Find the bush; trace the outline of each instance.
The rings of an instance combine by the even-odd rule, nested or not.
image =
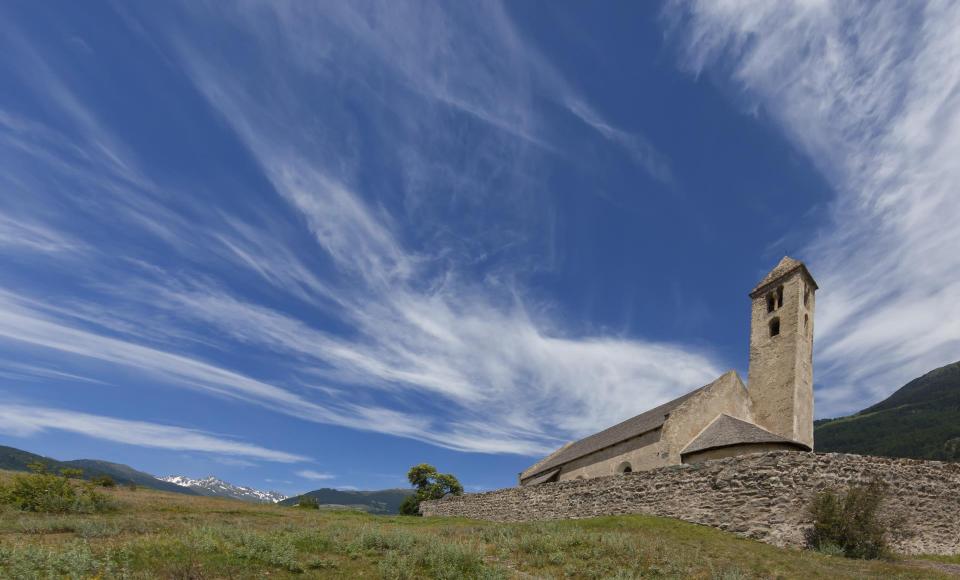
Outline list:
[[[401,504],[399,508],[399,513],[402,515],[420,516],[419,509],[420,499],[415,493],[406,497]]]
[[[50,513],[66,513],[70,512],[87,513],[107,511],[111,507],[107,498],[94,490],[89,484],[77,484],[66,477],[51,474],[44,471],[30,474],[21,474],[14,477],[10,485],[0,490],[0,501],[23,511]]]
[[[886,556],[889,552],[886,540],[886,528],[878,519],[878,510],[884,498],[886,491],[885,485],[877,479],[868,485],[851,487],[842,495],[830,490],[822,491],[815,497],[810,509],[814,524],[809,536],[809,543],[816,550],[830,554],[842,554],[848,558],[875,559]]]
[[[318,500],[312,497],[305,495],[300,495],[297,506],[298,508],[309,509],[319,509],[319,504]]]
[[[116,486],[116,482],[108,475],[102,475],[91,478],[91,483],[101,487],[112,488]]]

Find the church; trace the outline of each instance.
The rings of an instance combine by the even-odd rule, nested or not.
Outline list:
[[[591,478],[685,463],[693,464],[713,459],[771,450],[792,450],[813,451],[813,382],[812,363],[814,296],[818,287],[804,263],[785,256],[749,294],[752,302],[748,380],[749,390],[736,371],[729,371],[710,383],[673,400],[583,439],[567,444],[523,471],[518,478],[521,486],[550,482]]]

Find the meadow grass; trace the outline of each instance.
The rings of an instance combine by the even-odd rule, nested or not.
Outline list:
[[[918,568],[907,562],[858,561],[806,551],[784,550],[708,528],[663,518],[624,516],[548,523],[504,524],[458,519],[372,516],[361,512],[308,510],[159,492],[116,488],[105,491],[116,509],[96,514],[41,514],[0,506],[0,578],[237,578],[286,577],[422,579],[569,578],[692,578],[734,580],[750,578],[913,578],[946,577],[936,570]]]

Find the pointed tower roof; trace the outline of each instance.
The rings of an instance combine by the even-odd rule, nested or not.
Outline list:
[[[816,290],[818,286],[803,262],[792,258],[788,256],[784,256],[780,261],[754,288],[750,293],[750,297],[754,297],[768,286],[797,270],[801,270],[809,280]]]

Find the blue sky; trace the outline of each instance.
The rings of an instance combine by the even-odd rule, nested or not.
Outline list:
[[[695,2],[643,3],[247,2],[4,3],[0,8],[0,416],[0,442],[60,458],[100,457],[159,474],[216,475],[238,483],[292,492],[324,486],[375,488],[403,485],[407,467],[425,461],[458,475],[469,490],[507,486],[536,456],[699,386],[731,368],[747,374],[748,289],[786,253],[806,261],[819,282],[816,342],[817,416],[857,411],[960,353],[960,88],[960,5],[944,3]]]

